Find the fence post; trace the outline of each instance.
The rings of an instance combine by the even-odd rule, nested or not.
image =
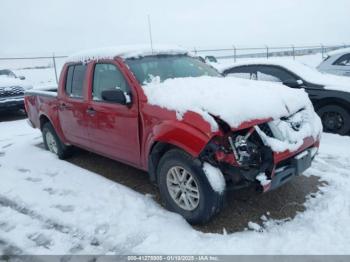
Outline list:
[[[53,57],[52,55],[54,70],[55,74],[56,84],[58,84],[58,80],[57,71],[56,64],[55,55],[53,52]]]
[[[194,48],[194,52],[197,57],[197,51],[195,47]]]
[[[236,54],[236,49],[235,45],[233,45],[234,53],[234,62],[236,62],[236,57],[237,59]]]
[[[323,44],[321,44],[321,48],[322,60],[324,57],[324,48]]]
[[[295,47],[296,46],[292,45],[292,52],[293,60],[295,60]]]
[[[266,44],[266,58],[269,59],[269,48]]]

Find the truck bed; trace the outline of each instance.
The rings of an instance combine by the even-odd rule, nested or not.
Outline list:
[[[58,100],[57,87],[49,87],[47,88],[36,89],[28,90],[25,94],[25,108],[31,125],[36,128],[40,128],[40,116],[44,115],[50,118],[57,118],[57,110]]]
[[[42,96],[57,97],[57,87],[44,87],[46,88],[32,89],[25,92],[25,96]]]

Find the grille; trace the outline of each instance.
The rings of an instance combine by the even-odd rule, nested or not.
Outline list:
[[[267,123],[263,123],[263,124],[258,125],[262,132],[263,131],[267,136],[272,137],[273,137],[273,134],[271,129]]]
[[[16,86],[12,86],[14,87],[0,87],[0,97],[8,97],[19,96],[24,95],[24,89],[22,87]]]

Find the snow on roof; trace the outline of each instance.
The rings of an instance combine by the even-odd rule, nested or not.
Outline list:
[[[342,49],[338,49],[333,51],[328,52],[327,55],[330,56],[346,53],[350,53],[350,48],[340,48]]]
[[[127,46],[119,46],[100,48],[89,50],[82,51],[74,54],[70,56],[66,59],[66,62],[87,62],[93,60],[108,59],[112,59],[117,56],[126,59],[128,58],[139,57],[154,55],[171,54],[169,55],[183,54],[187,54],[188,52],[187,50],[177,46],[159,45],[155,45],[152,50],[151,45],[129,45]]]
[[[251,65],[270,65],[279,66],[284,68],[298,76],[304,80],[311,83],[316,84],[323,86],[327,89],[337,90],[339,91],[350,92],[350,79],[347,77],[338,76],[320,72],[314,68],[297,61],[289,59],[254,59],[244,60],[234,63],[219,65],[221,66],[217,67],[219,71],[223,72],[226,70],[240,66]]]
[[[240,66],[249,65],[271,65],[280,66],[290,70],[291,71],[301,76],[305,74],[304,72],[307,71],[308,74],[313,73],[320,74],[318,71],[298,61],[293,60],[289,59],[273,58],[271,59],[248,59],[228,64],[224,64],[218,68],[221,72],[222,72],[228,69]]]

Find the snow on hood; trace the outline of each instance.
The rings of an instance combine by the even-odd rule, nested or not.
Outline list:
[[[23,80],[21,80],[17,78],[6,76],[1,75],[0,78],[0,87],[6,87],[19,86],[24,88],[25,89],[31,89],[32,87],[27,81]]]
[[[304,80],[311,83],[319,85],[324,86],[324,88],[330,90],[334,90],[346,92],[350,92],[350,79],[347,77],[338,76],[321,72],[302,63],[297,61],[284,59],[272,59],[268,60],[258,59],[253,59],[242,62],[238,62],[233,64],[226,64],[218,66],[218,70],[222,72],[228,69],[240,66],[249,65],[273,65],[282,67],[299,76]]]
[[[303,108],[313,108],[307,94],[302,90],[292,89],[281,85],[268,82],[262,82],[233,78],[209,77],[208,76],[193,78],[183,78],[169,79],[161,83],[157,77],[147,84],[142,87],[148,99],[148,103],[172,110],[176,111],[180,117],[187,111],[192,111],[199,114],[210,123],[213,130],[217,130],[218,126],[210,114],[217,116],[226,122],[233,128],[237,127],[244,122],[252,120],[273,118],[278,119],[292,114]]]
[[[167,54],[171,55],[182,54],[188,54],[188,51],[182,48],[177,46],[161,45],[156,45],[151,49],[150,45],[128,45],[126,46],[118,46],[112,47],[100,48],[89,50],[79,52],[70,56],[66,60],[66,62],[82,62],[84,63],[92,60],[111,59],[117,56],[124,58],[124,59],[129,58],[146,56]]]

